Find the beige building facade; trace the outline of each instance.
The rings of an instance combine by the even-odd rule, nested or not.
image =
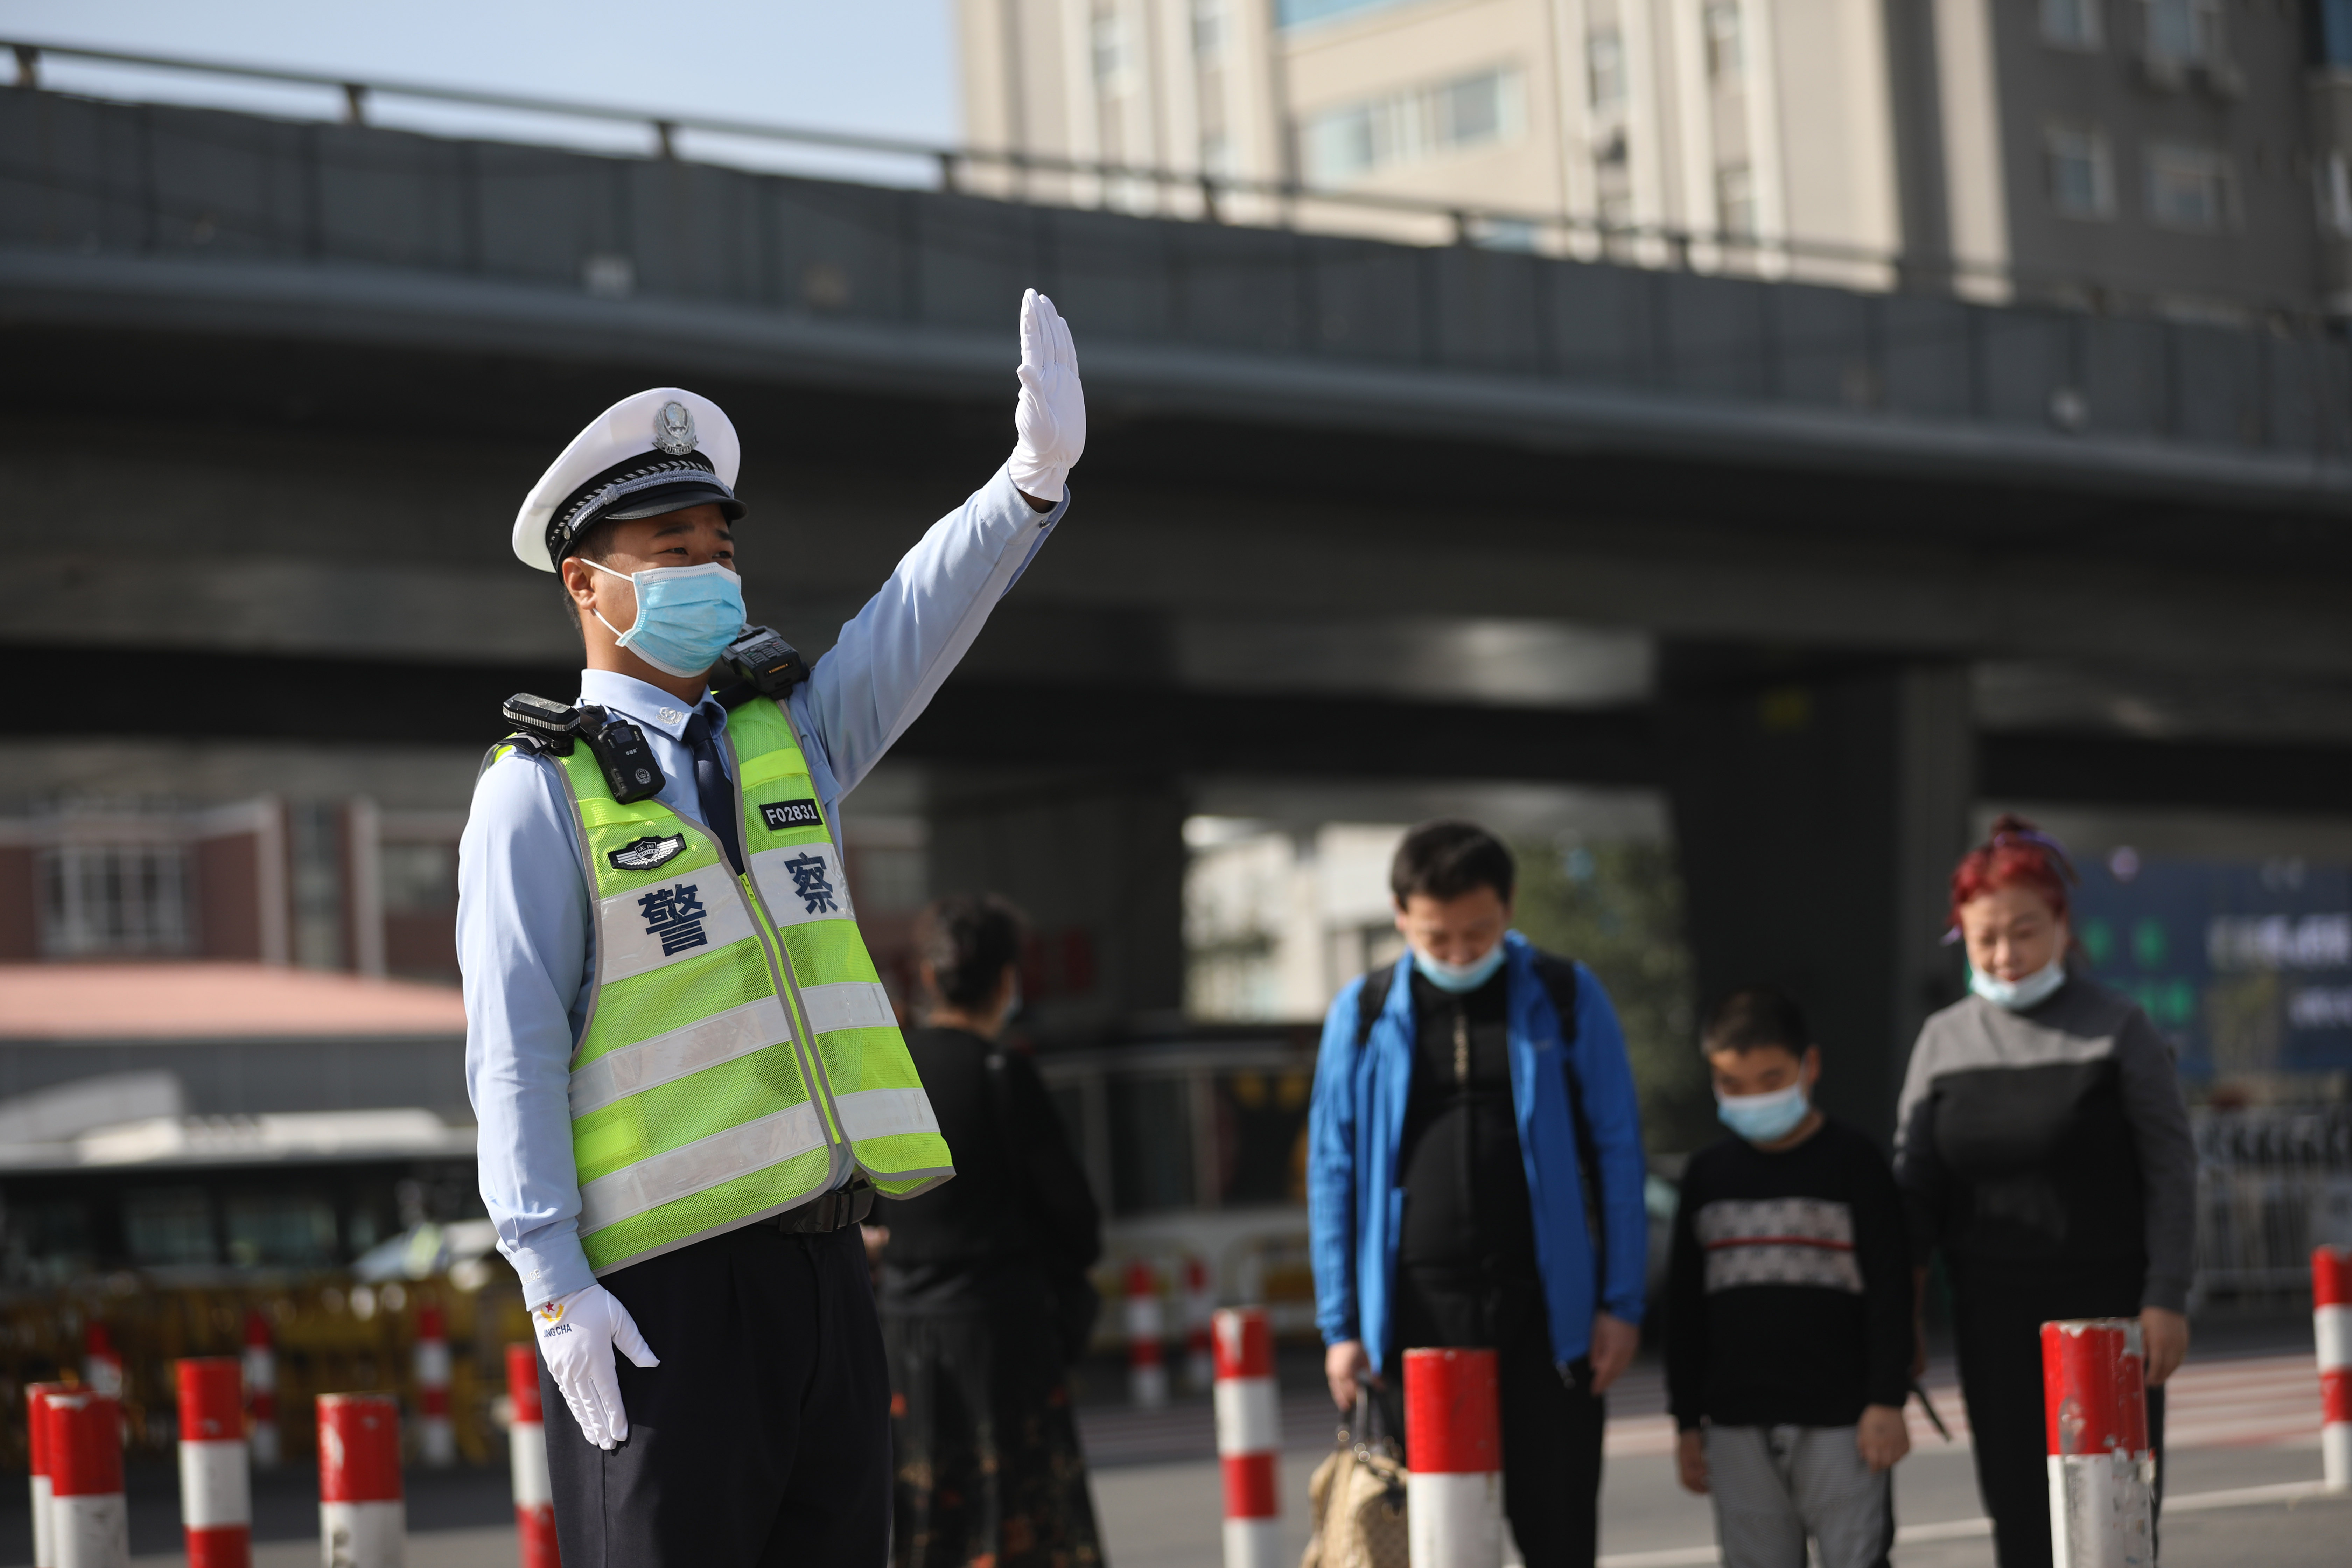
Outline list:
[[[2344,309],[2343,234],[2352,233],[2352,186],[2330,114],[2343,46],[2313,20],[2344,0],[960,0],[968,142],[978,148],[1169,174],[1160,179],[975,165],[975,189],[1180,216],[1284,222],[1402,238],[1484,243],[1882,287],[1952,285],[1989,300],[2024,295],[2095,305],[2105,296],[2186,315]],[[1351,195],[1348,204],[1202,189],[1199,174]]]

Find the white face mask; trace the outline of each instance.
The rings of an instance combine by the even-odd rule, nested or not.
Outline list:
[[[2017,982],[2005,981],[1984,971],[1972,971],[1970,987],[1976,995],[2012,1012],[2031,1010],[2056,992],[2066,979],[2063,952],[2042,969]]]

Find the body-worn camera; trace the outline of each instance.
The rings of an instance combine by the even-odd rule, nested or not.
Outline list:
[[[515,694],[502,705],[502,714],[517,727],[516,740],[540,754],[568,756],[575,741],[586,742],[615,802],[625,805],[654,797],[664,787],[665,776],[640,727],[596,704],[572,708],[529,694]]]
[[[795,648],[771,628],[751,626],[723,654],[721,663],[738,673],[739,681],[715,694],[720,702],[730,710],[757,696],[782,700],[793,687],[809,679],[808,667]]]

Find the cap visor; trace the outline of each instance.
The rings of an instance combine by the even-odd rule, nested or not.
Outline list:
[[[598,514],[578,531],[601,521],[642,520],[707,503],[718,506],[728,521],[739,521],[749,509],[725,490],[698,480],[688,479],[675,485],[663,486],[631,496],[622,504]]]

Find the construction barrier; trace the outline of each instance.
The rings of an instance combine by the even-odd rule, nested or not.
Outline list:
[[[276,1356],[268,1318],[257,1309],[246,1311],[244,1328],[243,1371],[249,1426],[250,1458],[254,1467],[265,1469],[275,1468],[281,1458],[276,1399],[277,1379]]]
[[[1270,1322],[1264,1308],[1217,1310],[1213,1318],[1213,1348],[1216,1444],[1223,1473],[1224,1507],[1223,1544],[1225,1568],[1276,1568],[1282,1558],[1277,1460],[1281,1441]]]
[[[113,1343],[110,1331],[104,1323],[92,1321],[85,1328],[84,1383],[91,1390],[118,1401],[122,1399],[126,1388],[122,1357]]]
[[[1412,1568],[1499,1568],[1502,1559],[1502,1483],[1496,1357],[1492,1349],[1412,1349],[1404,1357],[1409,1556]]]
[[[63,1383],[41,1382],[26,1384],[27,1445],[29,1466],[29,1487],[35,1568],[55,1568],[51,1501],[52,1492],[44,1400],[51,1393],[68,1392],[68,1385]]]
[[[1139,1408],[1156,1409],[1165,1406],[1168,1395],[1168,1382],[1162,1359],[1165,1325],[1155,1270],[1150,1263],[1139,1259],[1130,1262],[1126,1275],[1126,1316],[1131,1400]]]
[[[414,1373],[418,1402],[417,1450],[420,1462],[430,1468],[446,1468],[455,1463],[456,1452],[449,1402],[451,1363],[445,1315],[439,1304],[426,1301],[418,1310],[418,1336],[414,1351]]]
[[[44,1438],[51,1478],[51,1534],[56,1568],[127,1568],[130,1563],[120,1407],[114,1398],[90,1389],[50,1391],[39,1405],[47,1425]]]
[[[182,1513],[189,1568],[249,1568],[251,1558],[251,1500],[241,1360],[236,1357],[181,1359],[176,1367],[180,1436],[179,1461]]]
[[[2042,1331],[2053,1556],[2055,1568],[2142,1568],[2155,1563],[2153,1497],[2156,1465],[2147,1436],[2144,1346],[2137,1319],[2100,1319],[2046,1322]]]
[[[1187,1356],[1186,1372],[1187,1384],[1194,1393],[1212,1389],[1217,1373],[1212,1343],[1213,1321],[1215,1313],[1213,1287],[1207,1268],[1198,1257],[1187,1256],[1184,1261],[1184,1304]]]
[[[405,1517],[401,1469],[401,1432],[398,1403],[394,1395],[378,1394],[327,1394],[318,1397],[321,1542],[325,1560],[338,1568],[402,1568],[404,1558]]]
[[[2322,1447],[2325,1485],[2329,1491],[2352,1491],[2352,1248],[2320,1247],[2311,1258],[2315,1342],[2322,1397]]]
[[[520,1551],[520,1568],[560,1568],[537,1353],[533,1344],[519,1343],[507,1346],[508,1389],[513,1413],[509,1432],[509,1455]]]

